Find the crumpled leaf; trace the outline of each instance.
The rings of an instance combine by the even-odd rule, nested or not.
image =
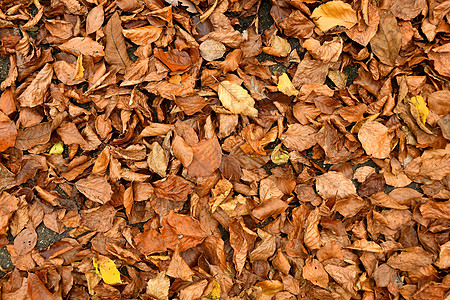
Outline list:
[[[168,164],[169,161],[167,156],[164,150],[159,144],[158,142],[154,142],[152,145],[152,150],[149,154],[147,158],[147,160],[150,170],[151,170],[159,175],[159,176],[164,177],[166,176],[166,171]]]
[[[357,17],[356,12],[352,9],[351,5],[346,3],[342,1],[330,1],[321,5],[315,9],[311,15],[311,17],[316,24],[319,28],[321,30],[325,32],[337,26],[342,26],[346,28],[350,28],[354,26],[357,22]]]
[[[103,281],[107,284],[115,284],[122,283],[120,276],[120,273],[117,268],[115,262],[110,259],[104,256],[99,256],[97,259],[93,257],[93,264],[96,270],[96,273],[102,277]]]
[[[212,197],[209,201],[209,205],[212,213],[214,213],[216,210],[228,196],[229,195],[231,191],[233,186],[229,180],[225,179],[221,179],[211,191],[212,195]]]
[[[254,108],[255,100],[250,96],[246,90],[237,84],[229,81],[223,81],[219,83],[218,95],[221,102],[223,106],[234,114],[238,114],[255,117],[258,115],[258,110]]]
[[[277,87],[279,91],[288,96],[294,96],[298,95],[298,91],[296,89],[293,85],[287,74],[288,73],[284,73],[278,78],[278,82]]]
[[[307,49],[310,54],[316,59],[319,59],[326,63],[329,62],[337,62],[341,54],[343,47],[343,42],[341,38],[335,38],[334,40],[325,42],[321,45],[319,41],[313,38],[309,38],[303,43],[303,47]]]

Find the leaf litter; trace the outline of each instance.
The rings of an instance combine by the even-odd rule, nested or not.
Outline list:
[[[8,0],[0,3],[0,55],[10,60],[9,72],[1,83],[0,110],[0,243],[13,264],[1,270],[1,299],[258,299],[447,299],[450,291],[450,180],[450,86],[449,1],[393,1],[169,0],[36,1]],[[36,228],[42,224],[65,237],[42,250]],[[360,68],[355,75],[347,71]]]

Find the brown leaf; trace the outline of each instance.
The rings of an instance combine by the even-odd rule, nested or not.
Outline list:
[[[359,250],[376,253],[382,253],[384,252],[382,248],[376,243],[372,241],[369,241],[365,239],[355,241],[351,246],[344,247],[348,249]]]
[[[393,133],[389,132],[389,129],[381,123],[374,121],[368,121],[363,124],[360,129],[358,133],[358,138],[367,154],[377,158],[383,159],[389,157],[391,149],[391,142],[394,135]]]
[[[45,22],[45,28],[54,36],[63,39],[68,39],[72,37],[73,35],[73,25],[69,22],[61,20],[50,19]]]
[[[303,47],[307,49],[310,54],[316,59],[321,60],[325,63],[332,62],[337,62],[339,58],[343,48],[343,43],[342,39],[335,39],[331,41],[325,42],[321,45],[319,41],[313,38],[309,38],[303,43]]]
[[[331,171],[327,173],[317,177],[316,180],[316,188],[317,192],[322,198],[327,199],[334,197],[338,199],[342,199],[356,195],[356,189],[354,185],[351,180],[347,178],[344,174],[339,172]]]
[[[413,247],[413,248],[405,249],[407,250],[400,253],[395,253],[388,258],[387,264],[392,267],[398,269],[402,271],[412,271],[417,269],[421,267],[425,267],[431,264],[433,259],[431,254],[426,251],[420,247]]]
[[[276,249],[275,236],[272,235],[260,229],[257,230],[258,234],[258,235],[261,240],[255,244],[255,248],[250,252],[249,257],[251,262],[253,262],[257,260],[261,260],[265,261],[266,260],[273,255]]]
[[[294,11],[279,24],[283,31],[285,35],[290,36],[296,38],[309,38],[313,34],[313,30],[315,26],[313,22],[306,17],[300,10],[292,10]]]
[[[155,278],[151,279],[147,282],[146,293],[148,295],[153,298],[157,300],[168,300],[169,291],[170,283],[170,279],[166,277],[166,273],[164,270],[163,272],[159,272]]]
[[[36,76],[31,83],[25,90],[18,98],[18,100],[21,106],[30,107],[34,107],[40,105],[44,102],[44,96],[48,89],[50,85],[53,74],[53,69],[51,64],[46,64]]]
[[[34,126],[19,130],[16,139],[15,147],[22,150],[27,150],[38,145],[45,144],[50,140],[52,128],[52,124],[48,122],[44,123],[41,123]]]
[[[35,246],[37,242],[37,236],[36,231],[32,228],[27,228],[23,230],[15,237],[14,242],[14,247],[17,252],[18,255],[24,255],[30,252]]]
[[[293,85],[299,90],[303,85],[315,83],[323,84],[325,82],[328,71],[328,63],[325,63],[319,60],[315,60],[311,58],[308,53],[298,66],[295,74],[292,81]]]
[[[76,182],[75,187],[84,195],[90,200],[98,203],[103,204],[111,200],[111,197],[113,193],[110,185],[106,179],[102,176],[94,175],[89,175],[89,176]]]
[[[14,147],[17,135],[17,131],[15,123],[3,113],[0,113],[0,152],[4,151],[10,147]]]
[[[63,44],[59,46],[60,50],[66,52],[70,53],[77,56],[81,53],[84,56],[91,56],[96,62],[103,58],[105,54],[103,50],[103,46],[89,38],[85,37],[76,37]]]
[[[440,115],[445,115],[450,114],[450,105],[448,100],[450,96],[450,91],[446,90],[441,90],[433,93],[428,96],[428,106],[431,110]]]
[[[80,83],[84,80],[79,79],[75,79],[76,73],[76,66],[72,64],[70,64],[65,61],[58,61],[54,63],[53,62],[53,67],[56,77],[62,82],[67,85],[75,85]]]
[[[311,250],[319,249],[320,247],[320,234],[318,226],[321,218],[318,208],[316,208],[316,209],[310,212],[306,220],[306,226],[304,240],[305,245]]]
[[[192,281],[192,277],[194,273],[189,267],[185,261],[180,255],[178,250],[175,250],[167,270],[167,276],[169,276],[175,278],[180,278],[181,280],[188,281]]]
[[[134,43],[140,45],[148,45],[158,40],[162,32],[163,28],[157,27],[151,25],[147,25],[149,26],[145,26],[131,29],[126,29],[122,30],[123,35]]]
[[[0,234],[3,234],[2,235],[6,234],[8,228],[10,224],[10,220],[14,212],[19,208],[18,203],[19,205],[19,200],[15,197],[6,192],[3,191],[0,196]]]
[[[104,29],[106,38],[105,57],[106,62],[115,67],[122,73],[125,71],[126,67],[130,65],[131,61],[128,56],[126,49],[125,40],[122,31],[121,21],[119,16],[116,11],[111,17]]]
[[[338,266],[333,265],[329,264],[331,265],[326,265],[325,268],[326,272],[340,285],[346,290],[350,293],[355,296],[357,290],[355,285],[357,280],[356,275],[357,277],[357,272],[350,266],[346,268]]]
[[[323,288],[327,288],[329,280],[328,275],[325,270],[322,264],[316,259],[307,259],[303,268],[302,272],[303,278],[310,281],[314,284]]]
[[[401,33],[395,17],[388,11],[380,11],[380,20],[379,27],[377,32],[370,42],[372,50],[381,62],[387,65],[391,66],[395,66],[396,60],[399,54],[402,42],[401,37]]]
[[[363,46],[366,47],[377,32],[378,30],[380,19],[378,8],[370,2],[368,4],[368,22],[364,21],[364,23],[359,17],[359,23],[346,31],[346,34],[353,40]]]
[[[90,209],[81,211],[81,225],[85,226],[93,231],[101,232],[105,232],[111,229],[113,225],[113,220],[115,215],[117,211],[108,203],[107,204]]]
[[[286,132],[280,138],[284,145],[288,148],[299,151],[303,151],[310,148],[316,144],[316,135],[317,131],[313,127],[308,125],[295,124],[290,126]]]
[[[426,1],[424,0],[406,0],[404,1],[393,1],[389,9],[397,18],[405,20],[410,20],[416,18],[420,13],[427,14]]]
[[[41,300],[50,299],[48,300],[59,299],[51,293],[49,291],[37,275],[33,273],[29,273],[28,276],[27,280],[28,288],[28,297],[33,300]]]
[[[146,255],[150,255],[154,253],[166,251],[164,240],[161,234],[155,230],[147,230],[141,233],[140,233],[133,238],[133,240],[137,248],[142,254]]]
[[[174,175],[170,175],[166,178],[153,183],[154,190],[157,197],[162,198],[173,201],[182,202],[186,201],[188,199],[188,195],[192,193],[193,189],[191,183],[181,177]]]
[[[103,5],[99,5],[90,10],[86,18],[86,34],[88,35],[95,32],[99,29],[100,29],[103,24],[104,20],[104,14]]]
[[[188,216],[170,212],[162,221],[162,234],[167,247],[168,248],[174,250],[178,247],[180,251],[184,251],[193,247],[199,244],[205,239],[207,235],[200,225],[199,221]]]
[[[192,147],[193,155],[193,159],[191,163],[187,169],[190,176],[208,176],[220,167],[221,162],[222,158],[222,151],[219,143],[216,137],[215,138],[202,140]],[[205,157],[208,157],[208,160],[205,160]]]

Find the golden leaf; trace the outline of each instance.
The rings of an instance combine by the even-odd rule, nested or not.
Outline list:
[[[80,52],[80,54],[77,59],[75,74],[74,79],[82,79],[84,75],[84,68],[82,64],[83,64],[83,56]]]
[[[237,84],[229,81],[223,81],[219,83],[218,96],[224,107],[231,111],[232,113],[255,117],[257,117],[258,113],[257,109],[254,108],[255,100],[250,96],[246,90]]]
[[[210,198],[209,204],[211,209],[211,211],[213,214],[217,208],[228,196],[232,190],[233,186],[229,180],[225,179],[221,179],[211,191],[213,196],[211,200]]]
[[[418,114],[421,122],[424,124],[425,124],[429,113],[429,109],[428,109],[427,105],[422,96],[415,96],[411,97],[410,101],[414,106],[417,111]]]
[[[351,5],[343,2],[344,1],[331,1],[321,5],[315,9],[311,15],[311,17],[320,30],[325,32],[336,26],[342,26],[348,29],[354,26],[357,22],[357,16],[356,12],[352,9]]]
[[[299,93],[294,86],[286,73],[283,73],[278,79],[278,83],[277,87],[279,91],[288,96],[295,96]]]
[[[281,142],[280,144],[276,146],[273,150],[271,154],[271,159],[275,164],[279,165],[287,163],[289,160],[289,155],[285,153],[280,150],[282,145]]]
[[[113,284],[122,283],[120,276],[120,273],[117,268],[115,262],[110,259],[104,256],[101,256],[97,259],[93,258],[93,264],[96,270],[96,273],[102,277],[103,281],[107,284]]]
[[[49,154],[62,154],[64,150],[64,144],[62,142],[58,142],[54,144],[51,148],[49,152]]]

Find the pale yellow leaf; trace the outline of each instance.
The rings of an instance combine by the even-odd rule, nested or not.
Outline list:
[[[54,144],[51,148],[49,152],[49,154],[62,154],[64,150],[64,144],[62,142],[58,142]]]
[[[166,272],[165,271],[158,273],[158,275],[154,278],[149,280],[147,284],[146,294],[153,298],[157,300],[166,300],[168,299],[170,284],[170,279],[166,276]]]
[[[279,91],[288,96],[295,96],[299,93],[294,86],[286,73],[283,73],[278,79],[278,83],[277,87]]]
[[[258,113],[257,109],[254,108],[255,101],[244,88],[237,84],[229,81],[223,81],[219,83],[218,94],[220,100],[223,106],[230,111],[235,114],[239,114],[248,116],[257,117]]]

